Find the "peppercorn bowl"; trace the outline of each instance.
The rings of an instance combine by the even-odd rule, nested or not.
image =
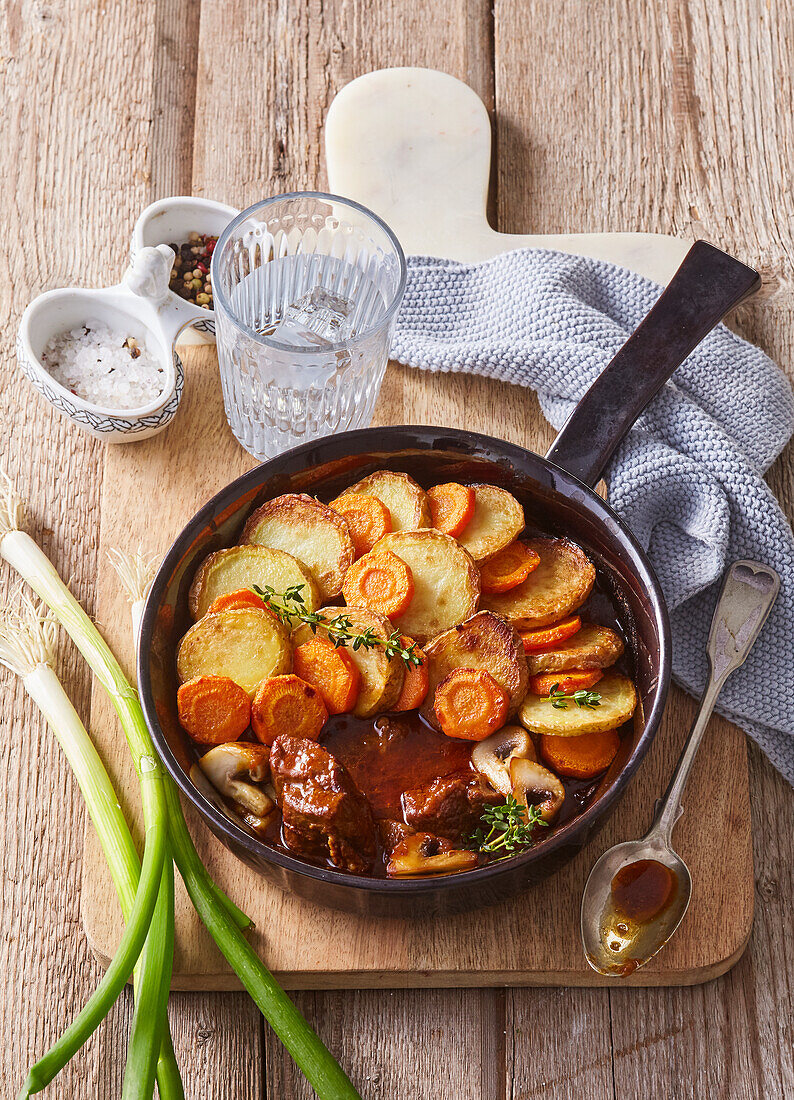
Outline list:
[[[195,234],[216,239],[231,220],[237,216],[239,210],[225,204],[204,198],[187,196],[171,196],[154,202],[143,210],[134,227],[131,243],[131,257],[133,261],[141,248],[148,246],[168,245],[176,251],[184,245],[191,245],[190,236]],[[191,322],[181,330],[179,337],[180,343],[193,344],[215,344],[215,315],[213,309],[204,304],[185,299],[173,289],[176,279],[172,279],[169,288],[169,296],[174,304],[178,303],[184,316]],[[176,261],[181,258],[178,251]]]

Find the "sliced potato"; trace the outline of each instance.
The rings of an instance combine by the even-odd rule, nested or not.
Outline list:
[[[361,682],[358,698],[353,711],[354,716],[364,719],[389,710],[397,701],[401,693],[405,672],[405,665],[399,656],[387,657],[382,646],[375,646],[370,649],[360,648],[355,650],[350,646],[345,646],[346,651],[360,672]],[[322,613],[324,618],[331,619],[338,614],[348,615],[352,624],[352,633],[361,633],[372,630],[376,636],[385,640],[393,633],[394,628],[388,619],[365,608],[355,607],[324,607]],[[292,632],[291,643],[294,648],[310,640],[313,632],[308,624],[301,624]],[[320,636],[327,632],[320,626],[317,632]]]
[[[637,700],[635,688],[631,680],[618,672],[610,671],[600,680],[593,690],[601,696],[600,705],[594,708],[580,707],[572,700],[568,700],[566,709],[555,708],[551,700],[531,694],[527,695],[519,710],[520,721],[532,733],[559,736],[576,736],[616,729],[629,720],[634,712]]]
[[[422,717],[437,729],[441,728],[434,713],[435,688],[454,668],[482,669],[489,673],[509,697],[508,714],[514,714],[527,691],[528,677],[526,657],[521,640],[512,626],[492,613],[484,610],[435,638],[425,649],[429,682],[429,688],[421,709]]]
[[[311,570],[302,562],[285,551],[259,545],[247,544],[223,549],[209,555],[197,571],[189,593],[189,608],[194,621],[204,616],[213,601],[222,596],[256,584],[262,587],[270,586],[278,593],[283,593],[289,586],[302,585],[306,610],[315,611],[320,605],[320,592]]]
[[[533,629],[552,624],[566,617],[581,606],[589,595],[595,580],[595,568],[589,559],[578,546],[566,539],[539,537],[525,540],[527,546],[540,556],[540,564],[521,584],[507,592],[482,596],[482,605],[522,628]]]
[[[609,667],[617,661],[624,651],[623,641],[615,632],[606,627],[585,623],[577,633],[566,640],[545,651],[526,655],[530,674],[564,671],[571,669],[592,669]]]
[[[469,618],[476,611],[480,592],[479,573],[471,557],[453,538],[431,528],[388,534],[376,543],[373,554],[388,550],[404,561],[411,568],[414,584],[414,595],[406,611],[393,619],[395,627],[422,645],[448,628]]]
[[[194,624],[181,640],[177,652],[177,672],[181,682],[203,675],[228,676],[252,697],[259,682],[264,678],[289,672],[292,666],[292,654],[288,630],[268,612],[253,607],[220,612],[207,615]]]
[[[353,494],[363,494],[377,497],[388,508],[391,515],[391,531],[414,530],[431,526],[430,508],[425,491],[406,473],[384,470],[375,472],[343,491],[344,495]]]
[[[253,512],[246,523],[240,540],[241,544],[257,544],[281,550],[291,554],[311,570],[324,601],[339,595],[345,574],[355,558],[355,550],[348,526],[343,517],[312,497],[304,494],[286,494],[268,502]]]
[[[492,485],[477,484],[471,486],[475,494],[475,506],[473,516],[457,540],[478,563],[493,556],[516,539],[525,526],[523,507],[514,496],[505,490]]]

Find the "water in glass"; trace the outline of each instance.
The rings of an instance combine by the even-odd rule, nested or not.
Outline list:
[[[239,217],[219,240],[213,260],[217,340],[226,414],[235,437],[251,453],[263,459],[309,439],[368,424],[386,365],[396,314],[404,283],[404,259],[390,231],[372,214],[335,197],[305,195],[269,200]]]

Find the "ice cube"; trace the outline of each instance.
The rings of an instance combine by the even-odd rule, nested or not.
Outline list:
[[[317,286],[286,307],[283,317],[277,324],[268,327],[264,334],[271,335],[276,339],[300,347],[316,348],[322,350],[348,338],[352,331],[350,319],[354,308],[354,303],[331,292],[322,286]]]

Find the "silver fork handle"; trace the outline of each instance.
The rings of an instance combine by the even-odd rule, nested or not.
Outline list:
[[[740,560],[733,563],[726,572],[717,601],[708,638],[709,675],[692,728],[670,783],[663,797],[657,802],[654,820],[648,835],[657,834],[669,843],[673,827],[683,811],[682,798],[698,750],[719,695],[728,677],[745,662],[777,598],[781,583],[778,574],[768,566],[749,560]]]

